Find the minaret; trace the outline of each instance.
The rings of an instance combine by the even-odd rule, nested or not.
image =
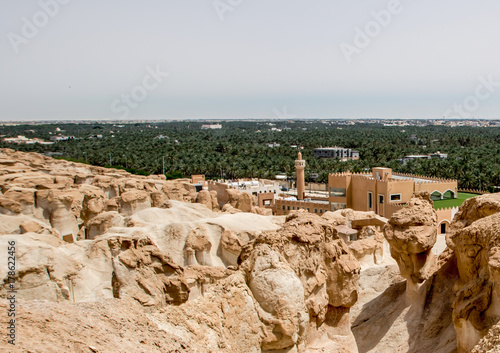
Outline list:
[[[304,200],[305,183],[304,170],[306,165],[305,160],[302,159],[302,155],[300,151],[298,153],[298,158],[299,159],[295,160],[296,175],[297,198],[297,200]]]

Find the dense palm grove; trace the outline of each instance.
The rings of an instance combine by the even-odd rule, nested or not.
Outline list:
[[[394,171],[447,178],[458,179],[460,188],[491,190],[493,186],[500,186],[500,128],[492,128],[429,126],[388,126],[360,123],[351,125],[338,121],[287,121],[257,122],[235,121],[222,122],[222,129],[212,130],[202,130],[201,125],[206,123],[189,121],[184,122],[131,123],[121,125],[100,123],[86,124],[8,125],[0,126],[0,134],[10,138],[20,135],[48,140],[58,134],[74,136],[74,140],[57,142],[51,145],[19,145],[1,142],[0,147],[51,154],[57,157],[103,166],[123,167],[134,173],[162,173],[164,160],[165,172],[169,178],[203,174],[210,178],[228,178],[249,177],[272,178],[277,174],[286,174],[292,179],[298,146],[304,146],[302,153],[307,162],[306,177],[310,173],[319,173],[319,182],[326,182],[328,173],[346,171],[361,172],[375,166],[391,167]],[[339,146],[360,151],[360,160],[343,162],[337,160],[314,158],[312,154],[313,147]],[[447,159],[416,160],[403,164],[398,160],[408,154],[430,154],[438,151],[449,154]],[[268,143],[277,143],[280,147],[269,147]],[[56,132],[57,127],[63,131]]]

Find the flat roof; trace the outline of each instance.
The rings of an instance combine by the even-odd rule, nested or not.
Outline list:
[[[329,204],[329,201],[327,200],[316,200],[312,199],[307,201],[305,200],[295,200],[279,199],[275,199],[278,200],[282,201],[299,202],[310,203],[325,204]]]
[[[438,181],[433,179],[420,178],[404,176],[394,175],[393,173],[392,178],[392,179],[401,180],[413,180],[417,182],[433,182],[438,183]]]
[[[349,150],[352,150],[352,148],[336,147],[318,147],[320,148],[315,148],[312,150],[347,150],[345,149]],[[358,150],[353,150],[356,151]]]

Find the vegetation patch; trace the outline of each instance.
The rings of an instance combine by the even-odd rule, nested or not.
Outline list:
[[[479,196],[478,194],[466,193],[459,192],[456,199],[446,199],[433,201],[434,205],[434,207],[436,210],[438,209],[454,207],[458,207],[462,205],[464,201],[470,198],[474,197]]]

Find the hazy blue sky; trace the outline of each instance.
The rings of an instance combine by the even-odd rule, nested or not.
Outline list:
[[[440,118],[456,104],[465,106],[465,114],[481,118],[500,118],[500,2],[496,0],[392,0],[386,1],[308,0],[40,0],[0,0],[0,120],[158,118],[272,118],[286,113],[299,118],[321,117],[368,118]],[[371,38],[362,40],[359,31],[370,34]],[[485,85],[480,80],[499,82]],[[164,73],[150,75],[156,69]],[[378,24],[373,11],[379,14]]]

